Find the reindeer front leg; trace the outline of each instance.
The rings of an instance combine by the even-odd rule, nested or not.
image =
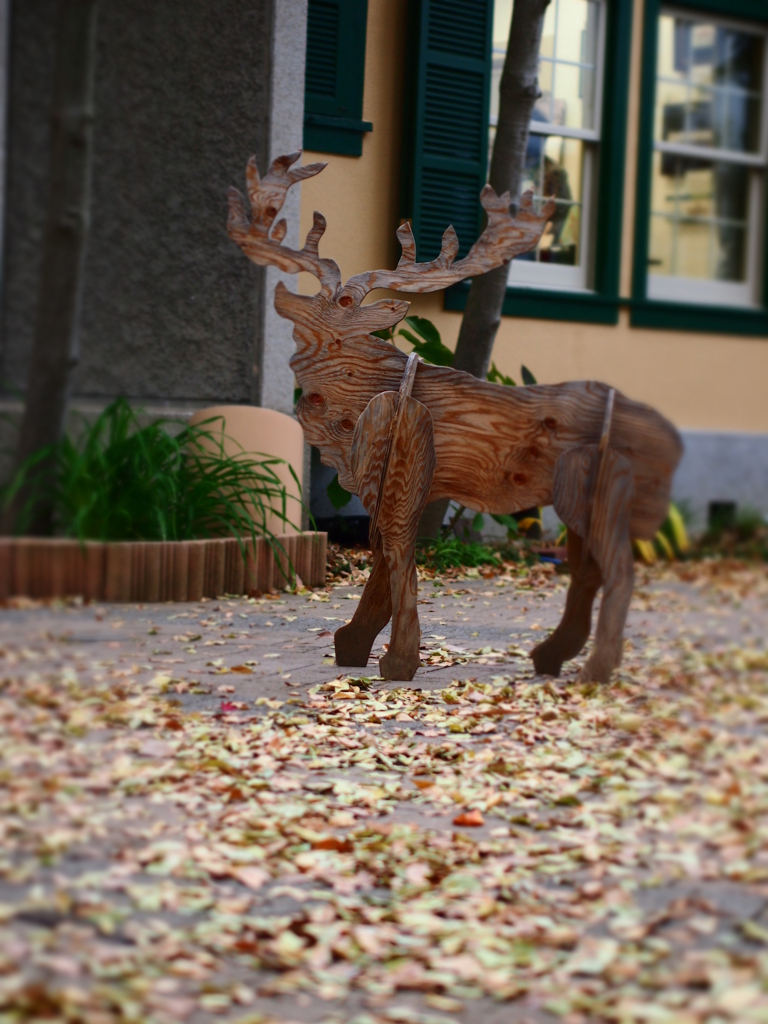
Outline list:
[[[357,613],[350,624],[336,632],[337,661],[355,650],[358,665],[367,644],[366,658],[374,639],[391,614],[393,619],[389,650],[380,660],[380,672],[386,678],[410,681],[419,667],[420,631],[417,610],[417,576],[415,562],[415,545],[419,520],[429,494],[435,467],[435,457],[432,420],[427,408],[410,397],[401,396],[399,408],[396,392],[385,392],[372,399],[357,424],[352,452],[353,473],[361,499],[372,517],[372,546],[374,550],[374,566]],[[389,601],[384,588],[385,570],[389,581]]]
[[[387,624],[392,614],[392,599],[390,585],[390,570],[381,546],[373,552],[373,564],[369,578],[365,585],[361,599],[351,621],[337,630],[334,635],[336,661],[339,666],[358,667],[366,667],[374,641]]]

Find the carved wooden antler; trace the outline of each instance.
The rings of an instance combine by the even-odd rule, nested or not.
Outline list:
[[[453,262],[460,246],[454,227],[449,226],[443,234],[441,252],[435,260],[425,263],[415,263],[416,247],[410,224],[405,222],[396,232],[402,247],[402,255],[395,270],[374,270],[357,275],[347,281],[338,300],[343,306],[345,296],[357,304],[372,290],[379,288],[418,293],[440,290],[470,277],[477,276],[507,263],[516,256],[534,248],[555,208],[554,199],[549,199],[538,214],[534,208],[532,191],[523,194],[517,216],[513,218],[510,213],[510,197],[508,191],[498,196],[490,185],[486,184],[481,192],[480,201],[488,216],[488,225],[463,260]]]
[[[274,159],[267,176],[260,178],[255,157],[249,159],[246,172],[247,190],[251,213],[250,222],[245,214],[243,195],[232,186],[228,191],[229,214],[227,226],[228,234],[251,260],[260,265],[274,265],[288,273],[309,272],[321,282],[321,293],[330,298],[334,296],[341,284],[340,272],[335,260],[320,258],[318,251],[319,241],[326,229],[326,220],[319,212],[314,212],[313,225],[308,234],[304,247],[298,251],[282,244],[287,228],[285,219],[281,219],[272,227],[277,215],[282,208],[288,189],[298,181],[315,175],[324,169],[326,163],[315,163],[302,167],[290,169],[299,158],[301,151]]]
[[[403,250],[396,270],[373,270],[352,277],[342,289],[339,269],[334,260],[319,258],[318,245],[326,227],[325,218],[317,212],[303,248],[297,251],[281,244],[286,232],[285,219],[271,227],[284,202],[286,192],[295,182],[319,173],[327,164],[319,162],[291,170],[301,151],[275,159],[266,177],[260,179],[254,156],[250,158],[247,167],[247,188],[251,209],[250,224],[244,211],[243,198],[236,189],[230,187],[228,233],[252,261],[261,265],[275,265],[289,274],[307,270],[321,281],[321,295],[335,299],[341,307],[357,306],[373,289],[382,288],[408,292],[436,291],[503,265],[518,255],[534,248],[555,208],[554,200],[548,200],[538,214],[534,208],[532,191],[523,194],[517,215],[513,218],[509,212],[510,198],[508,191],[498,196],[489,184],[483,188],[479,199],[488,216],[488,224],[465,258],[454,262],[460,244],[453,226],[444,232],[440,255],[431,262],[415,263],[416,247],[410,224],[403,224],[396,232]]]

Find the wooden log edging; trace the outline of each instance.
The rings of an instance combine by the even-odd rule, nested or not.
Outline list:
[[[317,586],[324,583],[327,553],[327,533],[279,534],[276,539],[285,550],[275,553],[264,538],[246,542],[247,557],[244,561],[238,540],[231,538],[165,542],[101,542],[54,538],[0,537],[0,600],[18,596],[41,598],[81,596],[85,599],[124,602],[192,601],[224,594],[245,594],[282,588],[288,583],[289,563],[304,585]]]

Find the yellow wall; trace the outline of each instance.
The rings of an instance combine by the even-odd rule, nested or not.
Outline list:
[[[632,397],[652,404],[682,428],[768,432],[768,339],[629,328],[628,313],[623,309],[618,327],[505,317],[498,332],[493,358],[500,370],[519,380],[520,363],[525,363],[541,382],[552,383],[570,379],[596,378],[616,386]],[[302,228],[308,231],[314,208],[324,213],[329,224],[320,252],[338,261],[344,278],[367,269],[395,265],[400,249],[393,234],[398,224],[406,14],[407,0],[369,0],[365,87],[363,119],[373,121],[374,131],[365,137],[362,158],[306,153],[303,161],[328,160],[326,171],[302,186]],[[621,294],[630,295],[641,48],[642,3],[635,1],[622,243]],[[410,311],[434,320],[448,346],[455,346],[462,314],[444,311],[441,293],[415,297]],[[316,291],[316,282],[300,280],[301,290]]]

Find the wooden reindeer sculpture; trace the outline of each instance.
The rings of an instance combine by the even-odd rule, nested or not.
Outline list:
[[[411,681],[419,665],[420,634],[414,550],[420,516],[427,502],[450,497],[473,509],[498,514],[551,503],[568,529],[568,556],[572,577],[563,618],[555,632],[531,653],[537,672],[557,676],[564,661],[580,653],[590,634],[592,605],[599,587],[604,587],[594,649],[581,671],[582,679],[606,682],[621,660],[623,630],[634,584],[631,538],[652,538],[668,511],[672,475],[683,450],[676,429],[656,411],[594,381],[511,388],[482,381],[462,371],[423,363],[370,333],[396,324],[407,314],[408,302],[387,298],[363,305],[364,298],[375,289],[422,293],[441,289],[504,264],[535,247],[555,206],[550,200],[537,215],[530,192],[523,196],[516,218],[509,214],[509,194],[499,196],[486,184],[479,198],[487,214],[488,226],[464,259],[455,261],[459,243],[452,226],[445,231],[440,255],[429,263],[416,263],[415,240],[407,223],[396,231],[403,251],[396,269],[359,273],[343,285],[336,262],[319,256],[318,245],[327,223],[318,212],[301,251],[284,246],[285,220],[275,221],[290,185],[321,172],[323,162],[293,169],[301,153],[276,158],[264,179],[251,158],[247,170],[250,221],[239,193],[230,188],[228,233],[252,261],[291,273],[309,272],[321,282],[316,296],[298,295],[278,283],[275,296],[276,311],[293,322],[296,351],[290,362],[302,392],[296,411],[308,441],[319,449],[323,463],[335,467],[342,487],[359,495],[371,517],[372,571],[353,619],[335,632],[336,660],[342,666],[366,666],[374,640],[392,617],[391,642],[379,665],[383,678]]]

